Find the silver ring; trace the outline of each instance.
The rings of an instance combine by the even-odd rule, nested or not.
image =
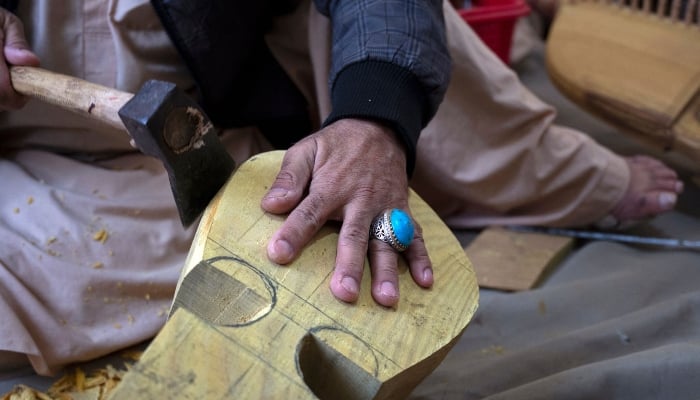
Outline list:
[[[409,215],[405,211],[395,208],[383,212],[376,217],[372,222],[370,230],[370,238],[377,239],[390,245],[397,251],[401,252],[407,249],[413,238],[415,229],[412,221]]]

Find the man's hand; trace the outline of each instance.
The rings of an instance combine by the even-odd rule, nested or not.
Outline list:
[[[3,51],[0,54],[0,109],[11,110],[19,109],[29,100],[15,91],[11,84],[8,65],[39,66],[39,60],[37,56],[29,50],[28,44],[25,38],[23,24],[15,15],[4,9],[0,8],[0,45]]]
[[[369,240],[370,225],[375,216],[387,209],[398,208],[409,212],[405,151],[393,132],[381,124],[362,120],[344,119],[334,123],[294,145],[287,152],[275,181],[262,201],[263,209],[274,214],[290,213],[280,229],[273,235],[268,245],[268,257],[278,264],[286,264],[294,260],[319,229],[329,220],[342,221],[338,242],[335,270],[330,284],[332,293],[343,301],[352,302],[358,299],[365,257],[369,257],[372,276],[372,295],[379,304],[393,307],[398,301],[398,253],[389,245],[378,240]],[[432,268],[419,226],[414,221],[416,234],[408,249],[403,253],[415,282],[423,287],[430,287],[433,282]]]

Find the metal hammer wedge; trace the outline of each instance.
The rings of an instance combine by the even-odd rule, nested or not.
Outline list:
[[[172,191],[182,224],[186,227],[192,224],[204,210],[214,196],[228,179],[235,167],[235,163],[218,138],[217,132],[210,120],[194,100],[171,83],[155,80],[147,81],[135,95],[36,67],[12,66],[10,70],[11,82],[17,92],[102,122],[119,129],[126,129],[136,146],[144,153],[158,158],[163,164],[168,174]]]

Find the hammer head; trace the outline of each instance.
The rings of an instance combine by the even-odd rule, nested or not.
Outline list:
[[[144,153],[155,157],[161,160],[168,174],[172,191],[182,224],[186,227],[192,224],[201,214],[214,196],[228,179],[235,168],[235,163],[218,138],[217,132],[210,120],[194,100],[169,82],[151,80],[145,83],[141,89],[119,110],[119,115],[138,148]]]

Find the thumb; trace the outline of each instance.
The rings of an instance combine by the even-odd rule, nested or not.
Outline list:
[[[39,59],[30,49],[25,37],[23,24],[18,18],[9,12],[4,12],[3,25],[3,53],[6,63],[13,65],[18,65],[39,66]]]
[[[306,188],[311,178],[313,172],[314,156],[315,152],[313,146],[309,146],[309,141],[299,143],[291,148],[286,152],[280,169],[274,181],[262,200],[261,205],[265,211],[275,214],[282,214],[290,211],[299,204],[303,197]]]

